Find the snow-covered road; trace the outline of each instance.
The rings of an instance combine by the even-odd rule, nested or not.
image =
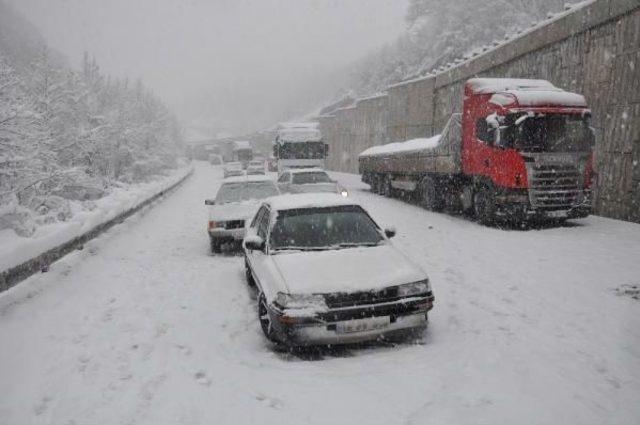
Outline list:
[[[208,251],[203,200],[215,193],[221,174],[202,162],[193,177],[172,195],[53,265],[48,273],[35,276],[0,296],[0,424],[341,424],[637,424],[640,417],[640,302],[615,293],[620,285],[640,284],[640,225],[592,217],[571,227],[523,231],[506,231],[483,227],[462,218],[428,212],[403,202],[373,195],[352,175],[335,175],[381,224],[397,226],[396,244],[420,262],[430,274],[436,299],[429,329],[420,343],[328,351],[308,359],[273,351],[263,338],[244,282],[242,258],[237,255],[211,256]]]

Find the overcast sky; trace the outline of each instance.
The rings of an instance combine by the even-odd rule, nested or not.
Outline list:
[[[407,0],[12,0],[13,4],[39,28],[51,46],[65,53],[74,65],[78,65],[85,50],[95,55],[103,70],[115,76],[139,77],[168,103],[186,123],[196,123],[235,133],[258,129],[309,107],[343,84],[336,76],[350,63],[369,51],[392,41],[402,32]]]

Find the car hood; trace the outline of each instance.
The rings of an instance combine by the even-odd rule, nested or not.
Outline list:
[[[246,201],[235,203],[229,203],[209,206],[209,219],[215,221],[222,221],[248,219],[253,217],[259,206],[260,201],[254,200],[256,201]]]
[[[337,183],[333,183],[328,183],[301,184],[298,185],[294,184],[290,184],[290,189],[292,193],[310,193],[323,192],[338,193],[338,187]]]
[[[419,281],[427,278],[425,272],[407,258],[391,244],[386,243],[373,247],[362,247],[324,251],[286,252],[278,253],[271,256],[273,262],[284,282],[286,292],[296,294],[351,292],[374,290],[396,285]]]

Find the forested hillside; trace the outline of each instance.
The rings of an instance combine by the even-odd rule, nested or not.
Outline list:
[[[466,55],[482,51],[483,46],[511,36],[554,13],[562,12],[566,0],[410,0],[406,17],[407,31],[392,44],[366,57],[355,66],[353,86],[358,94],[374,93],[389,85],[407,78],[417,77]]]
[[[77,71],[59,54],[49,48],[35,29],[9,6],[0,0],[0,231],[13,228],[18,234],[28,235],[40,224],[64,220],[71,214],[69,200],[88,200],[101,197],[110,187],[147,180],[174,166],[181,148],[179,127],[174,117],[160,101],[139,82],[109,78],[101,72],[97,63],[87,55]]]

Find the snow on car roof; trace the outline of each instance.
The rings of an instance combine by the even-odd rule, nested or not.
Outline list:
[[[296,174],[314,172],[322,172],[327,173],[324,169],[316,167],[312,167],[308,168],[293,168],[287,169],[287,172],[289,172],[292,174]]]
[[[262,175],[243,175],[241,176],[236,176],[228,177],[223,180],[223,183],[237,183],[252,182],[256,182],[271,181],[275,183],[273,179],[268,176]]]
[[[429,138],[419,138],[401,142],[396,142],[372,147],[367,149],[359,154],[359,157],[374,156],[397,153],[419,151],[428,149],[432,149],[438,146],[440,139],[440,134]]]
[[[325,207],[348,205],[359,205],[359,203],[340,195],[331,193],[305,193],[303,194],[290,194],[277,196],[269,198],[267,202],[272,208],[274,210],[283,210],[304,208]]]

